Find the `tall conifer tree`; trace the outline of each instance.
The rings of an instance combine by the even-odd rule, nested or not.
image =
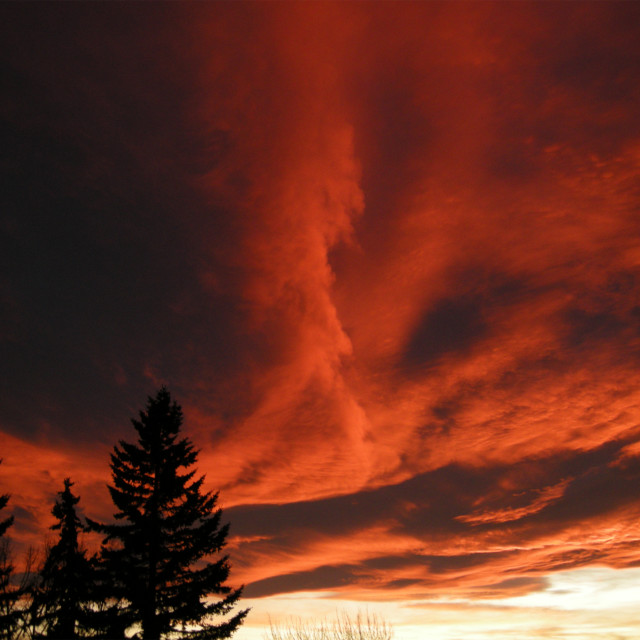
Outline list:
[[[146,408],[133,423],[138,435],[137,444],[120,441],[111,456],[113,484],[109,490],[116,509],[114,516],[121,523],[101,524],[89,521],[94,529],[105,534],[101,554],[110,601],[118,604],[109,608],[102,631],[106,634],[108,628],[122,630],[140,626],[143,640],[155,640],[166,637],[208,639],[228,638],[239,627],[247,613],[245,609],[216,623],[216,617],[231,613],[241,594],[241,589],[233,589],[225,585],[230,569],[227,556],[218,557],[213,563],[208,560],[225,546],[229,524],[221,525],[221,509],[216,508],[218,494],[202,492],[204,476],[194,479],[197,453],[189,439],[178,437],[184,417],[180,409],[164,386],[154,397],[149,397]]]
[[[52,513],[58,521],[50,529],[60,531],[58,541],[48,549],[36,585],[32,590],[31,612],[32,616],[31,624],[45,638],[71,639],[78,637],[83,620],[87,614],[87,604],[91,575],[90,566],[85,554],[78,541],[78,535],[84,528],[76,512],[76,506],[80,499],[71,493],[72,482],[66,477],[63,491],[59,492],[59,498],[52,509]]]

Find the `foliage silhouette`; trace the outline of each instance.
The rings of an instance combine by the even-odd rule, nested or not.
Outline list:
[[[84,528],[76,512],[76,506],[80,499],[71,493],[72,482],[66,477],[63,491],[59,492],[59,497],[51,512],[58,521],[50,529],[60,531],[58,541],[46,550],[44,563],[31,590],[31,600],[29,608],[30,626],[37,631],[35,637],[65,640],[79,637],[83,621],[90,615],[88,604],[88,590],[91,580],[91,567],[84,550],[79,547],[78,535]]]
[[[93,628],[105,637],[122,637],[125,631],[140,628],[143,640],[156,640],[162,637],[207,639],[230,637],[242,622],[248,610],[241,611],[216,624],[214,618],[231,613],[243,590],[225,586],[230,570],[227,556],[220,557],[214,562],[206,561],[225,546],[229,525],[220,525],[222,510],[216,507],[218,494],[202,492],[204,476],[194,480],[197,452],[188,438],[178,438],[183,419],[181,408],[173,400],[164,386],[132,422],[138,434],[137,444],[120,441],[111,455],[113,485],[108,487],[116,510],[114,518],[121,523],[103,524],[88,520],[90,528],[105,535],[101,549],[97,588],[106,604]],[[215,600],[207,601],[208,596],[215,596]]]
[[[0,640],[8,640],[13,637],[17,625],[19,621],[19,612],[17,608],[17,601],[21,594],[19,589],[12,586],[11,580],[14,569],[11,559],[9,541],[3,536],[14,521],[13,515],[0,520]],[[0,498],[0,512],[6,507],[10,496],[4,493]]]

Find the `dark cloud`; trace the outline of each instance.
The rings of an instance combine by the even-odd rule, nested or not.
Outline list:
[[[276,505],[255,505],[229,508],[228,516],[233,522],[234,535],[250,535],[264,536],[267,542],[257,544],[271,545],[273,537],[286,539],[286,545],[297,540],[304,543],[305,535],[343,536],[385,521],[402,531],[407,527],[414,532],[430,531],[434,533],[460,531],[466,527],[454,519],[479,496],[483,495],[496,479],[497,470],[476,470],[452,465],[429,473],[421,474],[399,484],[328,499]]]
[[[191,109],[198,90],[194,48],[185,46],[191,28],[183,11],[167,6],[150,12],[134,7],[112,7],[80,4],[73,8],[61,5],[6,8],[9,21],[2,59],[12,81],[3,101],[2,124],[4,145],[3,234],[2,255],[6,294],[14,313],[2,343],[3,360],[8,372],[3,398],[5,427],[14,433],[35,434],[46,421],[87,440],[98,437],[105,425],[121,419],[123,393],[130,408],[157,383],[152,376],[169,381],[185,380],[205,363],[228,372],[239,366],[236,333],[245,315],[231,295],[212,295],[202,287],[201,271],[216,269],[208,239],[230,241],[226,210],[209,206],[192,181],[225,155],[225,139],[196,125]]]
[[[246,587],[244,593],[246,597],[255,598],[282,593],[301,591],[317,591],[341,588],[353,583],[355,566],[323,566],[306,572],[302,572],[286,575],[279,575],[252,583]]]
[[[12,526],[12,532],[14,531],[19,534],[25,534],[38,532],[41,526],[38,517],[30,511],[18,505],[12,505],[11,511],[14,518],[14,523]]]
[[[568,328],[567,337],[567,347],[575,349],[587,349],[594,346],[594,343],[600,342],[626,344],[632,349],[638,349],[635,344],[640,328],[632,312],[629,317],[621,317],[619,311],[591,311],[578,307],[565,310],[565,321]]]
[[[439,301],[434,307],[429,310],[411,338],[406,351],[405,359],[412,365],[427,365],[434,362],[440,356],[451,353],[465,354],[474,343],[485,335],[487,329],[487,325],[482,313],[482,296],[457,296]]]
[[[602,104],[631,103],[638,89],[633,79],[640,66],[640,56],[635,47],[629,46],[637,35],[635,25],[640,14],[636,6],[618,3],[614,11],[602,11],[586,6],[575,12],[562,10],[555,16],[560,19],[555,22],[556,33],[563,31],[564,39],[549,37],[544,40],[548,47],[544,52],[540,43],[535,52],[542,56],[543,64],[542,70],[548,73],[547,82],[558,83],[576,91],[592,105],[593,110],[602,109]],[[615,38],[610,36],[615,31]]]
[[[257,541],[245,543],[245,549],[255,560],[285,553],[304,556],[315,542],[348,545],[360,532],[382,527],[385,535],[412,535],[423,551],[384,556],[374,551],[355,565],[332,565],[260,580],[250,588],[254,597],[286,591],[336,588],[348,581],[364,585],[373,580],[388,580],[407,571],[419,571],[423,576],[407,578],[406,587],[429,588],[468,573],[493,572],[495,583],[473,588],[483,597],[504,597],[506,593],[525,592],[546,586],[545,579],[509,575],[522,570],[543,573],[584,566],[597,561],[618,565],[627,552],[627,544],[615,540],[586,547],[583,542],[568,543],[562,551],[549,550],[540,555],[536,550],[551,534],[558,536],[584,523],[615,520],[616,514],[635,508],[639,468],[634,459],[624,467],[610,464],[636,436],[629,437],[580,454],[566,452],[517,465],[488,468],[464,468],[452,466],[419,476],[400,484],[340,498],[283,505],[234,507],[227,512],[235,536],[258,536]],[[459,552],[479,535],[506,550]],[[547,497],[541,486],[562,488]],[[500,486],[509,486],[511,490],[495,490]],[[429,552],[441,547],[442,553]]]
[[[517,597],[522,596],[535,591],[542,591],[549,586],[549,580],[544,578],[536,577],[519,577],[517,578],[508,578],[497,583],[480,586],[474,589],[476,596],[483,599]]]
[[[492,321],[497,314],[504,314],[509,306],[520,304],[524,298],[536,296],[536,287],[515,279],[508,274],[488,273],[481,266],[471,267],[459,265],[451,279],[451,290],[456,293],[437,300],[430,304],[411,334],[403,356],[404,363],[410,368],[430,367],[436,364],[438,359],[444,356],[463,357],[475,346],[492,333]]]

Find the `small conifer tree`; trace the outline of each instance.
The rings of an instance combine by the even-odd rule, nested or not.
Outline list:
[[[52,509],[52,513],[58,521],[50,529],[60,531],[58,541],[46,551],[44,562],[35,585],[32,589],[31,608],[31,626],[38,630],[40,637],[63,639],[79,638],[81,625],[86,613],[89,587],[91,578],[90,566],[84,550],[79,546],[78,535],[84,528],[76,512],[76,506],[80,500],[71,491],[73,483],[66,477],[63,491],[59,492],[59,498]]]
[[[230,569],[227,556],[218,557],[213,563],[208,560],[220,552],[226,543],[228,525],[221,525],[221,509],[216,508],[218,494],[203,492],[204,475],[194,480],[197,452],[189,439],[179,437],[183,417],[181,409],[172,399],[164,386],[155,397],[149,397],[146,408],[133,423],[138,435],[137,444],[120,441],[111,456],[113,485],[108,487],[116,510],[114,517],[120,523],[104,524],[89,521],[91,528],[106,535],[101,551],[104,597],[111,604],[105,611],[99,632],[105,635],[138,628],[144,640],[155,640],[168,637],[175,638],[220,639],[230,637],[243,621],[248,611],[240,611],[216,624],[216,617],[231,613],[241,594],[241,589],[233,589],[225,585]]]

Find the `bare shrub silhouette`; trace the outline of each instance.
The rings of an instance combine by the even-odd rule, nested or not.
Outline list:
[[[264,640],[392,640],[394,636],[392,627],[385,621],[375,614],[359,613],[354,616],[347,613],[339,613],[336,619],[332,621],[322,620],[308,621],[298,618],[291,619],[283,624],[270,623],[269,631]]]

